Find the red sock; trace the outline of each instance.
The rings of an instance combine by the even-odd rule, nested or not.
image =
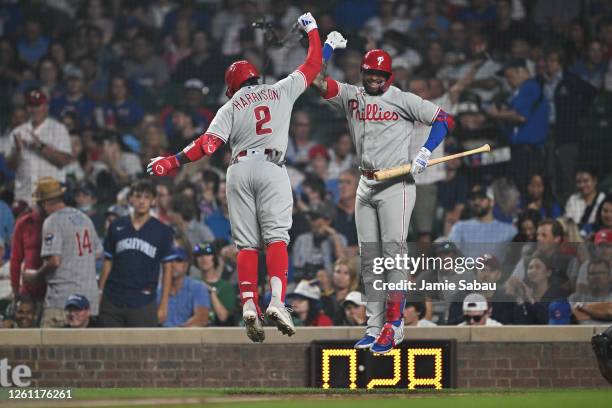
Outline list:
[[[258,272],[258,251],[254,249],[242,249],[238,252],[237,259],[237,269],[241,303],[242,306],[248,299],[252,299],[257,307],[258,305],[258,292],[257,288]]]
[[[274,276],[280,279],[282,285],[281,302],[284,302],[287,283],[288,263],[288,256],[287,245],[283,240],[270,243],[267,247],[266,256],[266,264],[270,281]]]
[[[386,321],[390,322],[399,320],[402,317],[405,300],[405,293],[401,291],[393,291],[388,293],[388,299],[386,303]]]

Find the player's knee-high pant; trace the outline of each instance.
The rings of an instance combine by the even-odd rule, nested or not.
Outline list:
[[[385,321],[385,307],[386,293],[375,289],[374,281],[379,280],[385,282],[397,283],[407,278],[407,271],[400,269],[385,270],[382,274],[374,274],[374,258],[395,258],[397,254],[407,254],[407,237],[411,214],[415,204],[415,185],[409,182],[409,178],[380,183],[375,183],[361,178],[358,188],[355,213],[358,237],[360,245],[362,265],[362,274],[366,291],[367,302],[366,309],[368,318],[367,333],[377,335]]]

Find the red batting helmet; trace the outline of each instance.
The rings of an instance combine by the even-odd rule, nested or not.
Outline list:
[[[233,63],[229,66],[225,72],[225,81],[227,88],[226,94],[228,98],[231,98],[244,82],[252,78],[259,78],[260,74],[256,68],[252,64],[245,60],[241,60]]]
[[[392,59],[390,55],[386,51],[379,49],[374,49],[367,52],[362,59],[361,68],[362,71],[366,71],[371,70],[383,72],[389,75],[383,86],[382,92],[386,91],[393,82]]]

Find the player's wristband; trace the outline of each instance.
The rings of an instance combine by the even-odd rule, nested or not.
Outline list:
[[[326,43],[325,43],[322,51],[323,59],[325,62],[329,62],[328,61],[331,57],[333,55],[334,49],[330,44]]]

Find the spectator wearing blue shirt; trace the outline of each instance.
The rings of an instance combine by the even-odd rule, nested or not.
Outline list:
[[[217,194],[217,206],[205,219],[205,223],[213,233],[216,239],[222,239],[232,243],[231,231],[231,227],[228,216],[228,207],[226,195],[226,183],[220,181]]]
[[[514,180],[521,193],[525,193],[529,175],[536,172],[542,172],[545,163],[543,149],[548,138],[549,128],[549,104],[546,100],[542,81],[532,78],[524,59],[517,58],[509,61],[497,74],[503,74],[514,92],[508,106],[498,107],[494,104],[488,112],[491,117],[502,125],[502,130],[510,140],[513,174]]]
[[[465,256],[476,258],[484,253],[488,253],[495,256],[499,259],[503,259],[507,248],[503,244],[511,242],[517,231],[513,225],[502,222],[494,218],[493,213],[494,202],[492,193],[488,192],[484,186],[477,185],[472,188],[469,199],[469,203],[474,217],[467,220],[457,222],[452,228],[449,234],[449,240],[456,244]]]
[[[26,21],[25,27],[24,36],[17,41],[17,49],[19,58],[30,66],[34,66],[38,61],[41,58],[47,53],[50,45],[50,39],[42,34],[41,22],[33,18]]]
[[[126,78],[120,76],[112,77],[109,86],[109,92],[110,102],[102,105],[104,123],[98,123],[98,126],[102,126],[110,130],[127,130],[138,125],[144,116],[144,111],[139,103],[129,98],[128,85]]]
[[[133,210],[131,215],[117,218],[109,227],[103,243],[105,259],[100,279],[100,286],[102,293],[99,317],[101,327],[155,327],[167,320],[169,298],[172,279],[173,239],[173,230],[149,214],[157,191],[149,180],[140,180],[133,183],[130,188],[129,201]],[[157,289],[160,277],[160,265],[162,270],[161,293],[156,303]]]
[[[199,327],[208,325],[209,313],[211,306],[208,289],[203,282],[191,278],[186,276],[189,265],[187,253],[181,247],[174,247],[172,254],[172,261],[170,262],[172,270],[172,281],[168,303],[168,315],[166,320],[162,325],[165,327]],[[157,295],[157,301],[161,303],[162,293],[162,288],[158,286]]]
[[[82,70],[78,68],[73,68],[64,73],[67,79],[67,94],[52,99],[50,103],[50,111],[51,115],[58,119],[62,118],[68,111],[76,112],[77,116],[77,120],[80,125],[84,127],[89,127],[93,125],[93,115],[95,103],[85,95],[85,89],[84,76]]]

